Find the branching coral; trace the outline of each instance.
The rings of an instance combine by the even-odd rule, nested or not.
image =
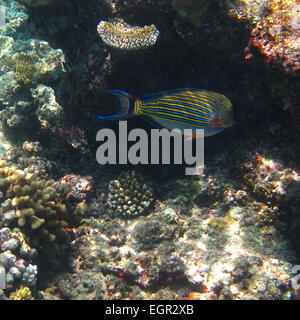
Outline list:
[[[131,50],[147,48],[148,47],[154,45],[159,35],[159,31],[154,24],[147,26],[141,27],[135,26],[131,26],[121,19],[114,19],[110,21],[100,21],[97,27],[97,30],[101,38],[107,45],[121,49]]]
[[[34,299],[31,294],[31,290],[27,287],[22,286],[14,292],[11,293],[9,297],[9,300],[34,300]]]
[[[57,244],[56,240],[65,236],[64,227],[67,225],[64,219],[67,215],[67,210],[65,205],[60,202],[58,194],[51,179],[48,181],[40,178],[35,174],[27,173],[14,167],[10,167],[6,166],[4,160],[0,164],[0,188],[2,192],[5,192],[7,197],[13,198],[12,203],[17,209],[18,225],[23,228],[26,235],[29,241],[33,246],[38,247],[56,248]]]
[[[125,216],[135,216],[143,213],[144,210],[149,207],[153,199],[152,193],[143,181],[141,177],[137,176],[133,170],[132,172],[125,172],[116,180],[111,181],[109,187],[110,192],[108,198],[112,206],[118,214]]]
[[[31,264],[32,258],[36,257],[37,253],[36,249],[31,248],[26,242],[22,233],[18,228],[11,229],[6,227],[0,229],[0,269],[4,267],[5,272],[5,276],[6,288],[10,290],[14,287],[16,283],[31,287],[36,284],[37,276],[37,266]]]

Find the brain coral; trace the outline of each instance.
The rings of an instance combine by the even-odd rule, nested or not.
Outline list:
[[[149,207],[153,200],[152,193],[143,181],[142,178],[136,175],[135,170],[130,172],[123,172],[120,177],[116,180],[112,180],[109,185],[109,193],[108,198],[111,204],[112,208],[116,210],[117,213],[123,216],[135,216],[143,213],[144,210]]]
[[[154,24],[147,26],[141,27],[135,26],[131,26],[121,19],[116,18],[109,21],[100,21],[97,27],[97,30],[102,40],[108,45],[116,48],[129,50],[142,49],[154,45],[159,35],[159,31]]]
[[[57,240],[66,236],[63,228],[67,225],[64,220],[67,215],[67,210],[65,205],[60,203],[58,194],[52,181],[42,179],[35,174],[25,172],[14,167],[10,167],[6,166],[4,161],[0,161],[0,189],[7,197],[12,199],[12,205],[16,207],[16,211],[18,219],[18,224],[24,231],[26,237],[32,246],[37,247],[46,247],[50,249],[57,249]]]

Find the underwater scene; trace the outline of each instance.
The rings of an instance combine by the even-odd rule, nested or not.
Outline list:
[[[300,300],[300,0],[4,0],[0,0],[0,300]]]

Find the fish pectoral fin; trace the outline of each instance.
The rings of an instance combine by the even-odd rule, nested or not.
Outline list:
[[[142,119],[149,124],[158,129],[162,129],[162,128],[158,123],[153,120],[148,116],[142,115],[144,116],[141,116]]]

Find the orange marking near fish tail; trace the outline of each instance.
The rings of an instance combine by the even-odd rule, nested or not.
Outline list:
[[[211,126],[214,127],[223,127],[223,123],[220,121],[218,117],[215,117],[210,123]]]
[[[203,137],[203,136],[195,134],[194,134],[190,136],[185,139],[187,141],[191,141],[189,140],[196,139],[202,137]]]

